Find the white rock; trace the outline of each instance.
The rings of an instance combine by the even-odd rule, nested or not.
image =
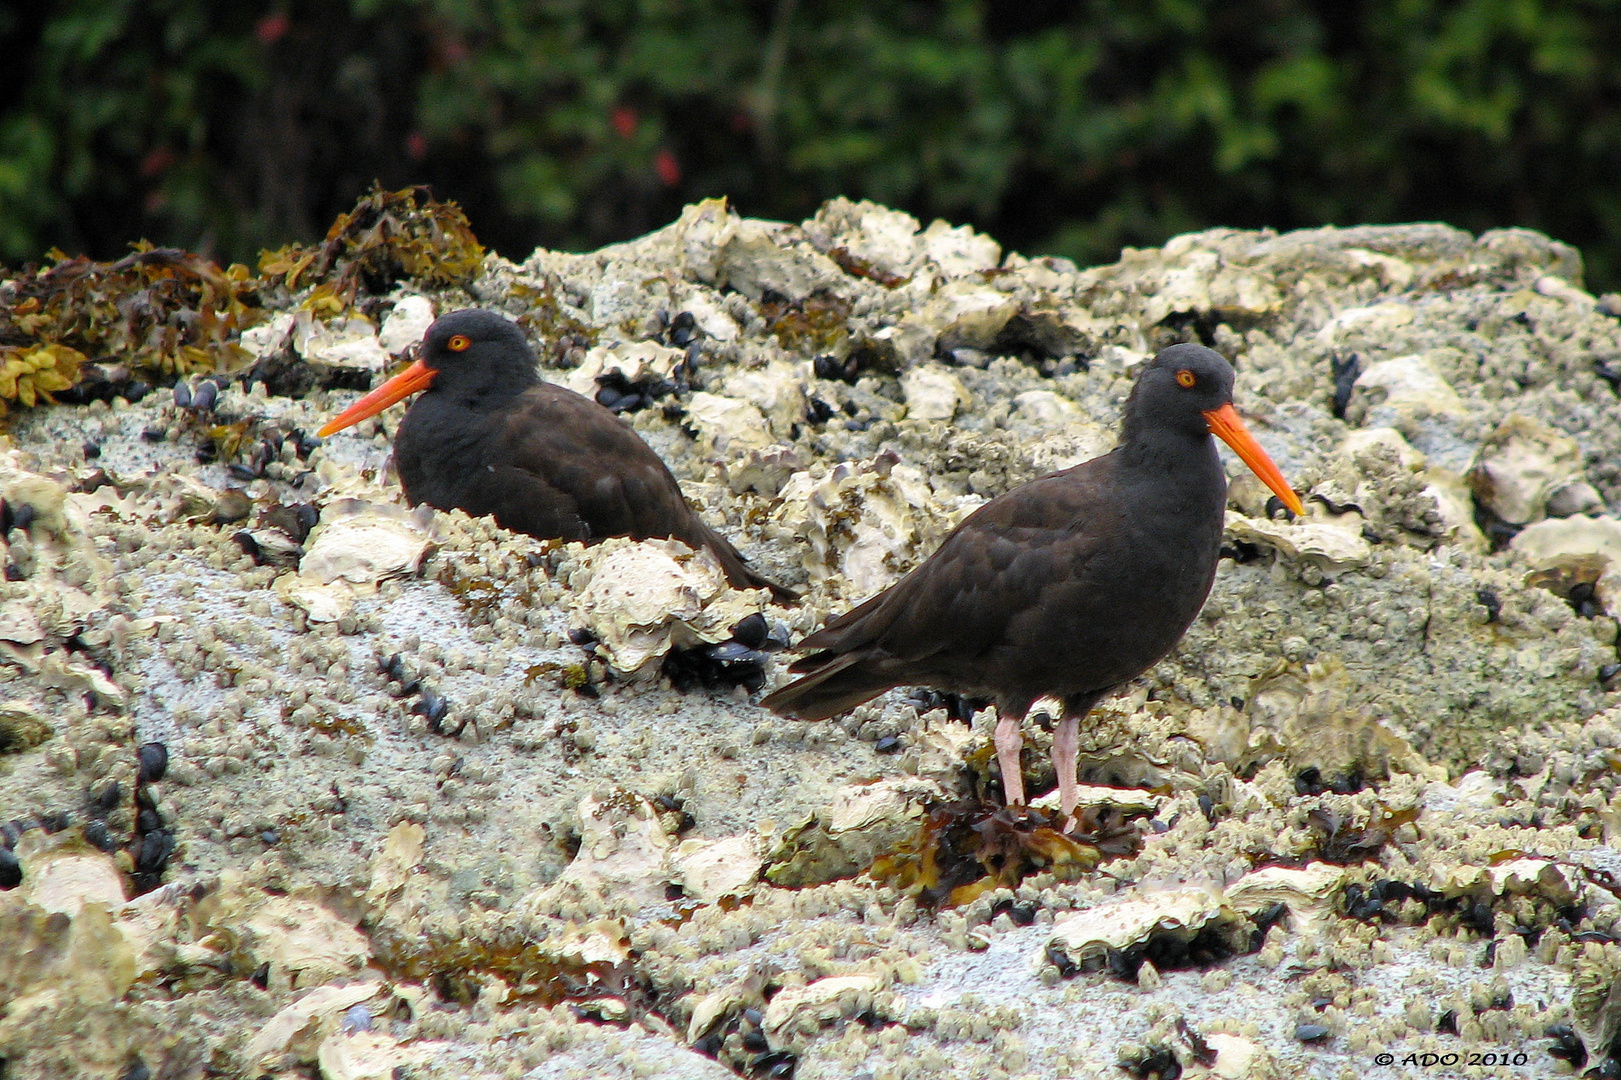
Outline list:
[[[1245,1038],[1225,1032],[1216,1032],[1205,1036],[1204,1042],[1216,1055],[1216,1060],[1209,1068],[1209,1075],[1216,1080],[1269,1080],[1275,1073],[1270,1056],[1265,1048]]]
[[[752,449],[762,449],[774,444],[767,418],[755,404],[734,398],[701,391],[691,394],[686,407],[687,417],[698,430],[710,453],[737,457]]]
[[[887,821],[915,817],[918,788],[916,781],[907,778],[846,786],[839,789],[831,805],[823,815],[825,827],[832,834],[860,831]]]
[[[1489,550],[1489,544],[1474,518],[1474,507],[1470,488],[1464,476],[1450,470],[1436,467],[1425,470],[1426,485],[1424,492],[1433,499],[1447,530],[1443,537],[1470,551],[1483,554]]]
[[[1477,498],[1503,520],[1511,524],[1526,524],[1544,518],[1549,496],[1555,491],[1581,481],[1582,453],[1576,441],[1527,416],[1510,413],[1482,444],[1468,478]]]
[[[1549,492],[1545,507],[1547,515],[1551,517],[1567,517],[1578,514],[1602,513],[1605,507],[1603,497],[1593,485],[1583,480],[1566,483]]]
[[[953,227],[943,220],[937,219],[924,229],[920,238],[924,256],[936,265],[943,276],[949,279],[964,277],[995,268],[1001,260],[1001,246],[990,237],[977,233],[968,225]]]
[[[0,604],[0,639],[20,645],[29,645],[44,640],[45,634],[31,603],[20,599],[12,599]]]
[[[1587,574],[1598,573],[1594,585],[1595,596],[1608,615],[1621,620],[1621,521],[1607,516],[1574,515],[1566,518],[1549,518],[1529,526],[1516,535],[1510,544],[1511,549],[1521,553],[1539,572],[1581,566]]]
[[[881,327],[868,336],[868,345],[903,371],[922,364],[929,360],[935,352],[936,334],[910,315],[897,324]]]
[[[1109,952],[1147,941],[1151,936],[1166,934],[1187,942],[1207,927],[1249,925],[1216,894],[1206,889],[1190,887],[1112,901],[1068,914],[1055,921],[1052,934],[1043,948],[1043,958],[1048,949],[1059,948],[1075,963],[1094,969],[1102,963]]]
[[[803,422],[806,414],[806,399],[804,390],[806,375],[797,366],[781,360],[773,360],[763,368],[738,370],[727,376],[723,383],[724,396],[749,402],[757,407],[769,421],[771,430],[776,438],[787,441],[794,426]]]
[[[775,497],[794,473],[804,468],[806,463],[803,455],[795,445],[775,444],[764,448],[752,448],[740,458],[729,458],[718,461],[717,465],[727,487],[736,494],[753,491],[768,497]]]
[[[674,853],[673,861],[685,894],[707,903],[713,903],[727,896],[744,896],[753,891],[764,865],[764,859],[759,838],[751,833],[714,840],[694,839],[683,841]]]
[[[680,309],[692,315],[696,326],[710,339],[720,342],[735,340],[742,331],[735,320],[716,302],[711,291],[700,287],[692,287],[680,304]]]
[[[1210,305],[1215,310],[1231,316],[1256,317],[1270,313],[1281,306],[1285,297],[1284,292],[1266,276],[1241,266],[1224,265],[1212,279],[1209,287]]]
[[[971,405],[971,396],[957,376],[944,366],[936,363],[930,363],[905,371],[900,380],[907,408],[907,418],[917,420],[951,420],[959,408]]]
[[[1559,300],[1586,310],[1591,310],[1596,304],[1595,298],[1589,293],[1572,285],[1560,277],[1546,273],[1535,281],[1534,288],[1538,294]]]
[[[816,250],[799,227],[741,218],[719,249],[714,283],[717,288],[729,287],[757,301],[769,290],[797,303],[817,292],[837,293],[846,288],[845,276],[841,268],[827,256]]]
[[[1198,233],[1175,238],[1165,246],[1166,263],[1157,286],[1145,301],[1143,319],[1157,322],[1174,312],[1207,311],[1213,306],[1210,290],[1211,281],[1220,267],[1220,258],[1216,253],[1206,250],[1194,250],[1191,245],[1197,242]]]
[[[284,312],[273,316],[266,321],[242,332],[240,342],[243,348],[256,360],[262,359],[279,351],[284,345],[296,322],[294,314],[290,312]]]
[[[121,875],[111,857],[87,847],[71,846],[43,836],[36,839],[31,832],[18,842],[18,857],[27,870],[18,895],[43,910],[76,916],[86,904],[96,904],[111,912],[121,908],[127,900]]]
[[[611,346],[595,346],[589,349],[579,365],[553,380],[581,395],[594,400],[599,388],[598,377],[614,371],[631,383],[646,378],[669,378],[684,358],[683,350],[648,341],[617,343]]]
[[[1523,857],[1491,866],[1458,866],[1436,870],[1432,877],[1436,889],[1449,895],[1537,896],[1561,906],[1568,906],[1581,898],[1585,884],[1580,869],[1547,858]]]
[[[938,349],[948,350],[956,347],[989,348],[1019,309],[1019,302],[1016,297],[991,286],[965,280],[947,282],[938,289],[920,311],[906,316],[903,322],[921,326],[936,336]]]
[[[1061,428],[1082,420],[1081,408],[1073,400],[1049,390],[1031,390],[1016,395],[1013,400],[1016,410],[1034,423],[1043,427]]]
[[[266,895],[261,902],[250,906],[251,914],[233,920],[215,919],[213,925],[241,935],[240,946],[259,961],[271,963],[272,975],[290,976],[293,987],[323,982],[340,975],[358,973],[372,957],[367,937],[321,904],[299,897]]]
[[[1425,814],[1432,813],[1443,819],[1491,819],[1497,816],[1504,801],[1506,783],[1482,769],[1472,769],[1450,785],[1438,780],[1427,784],[1420,803]]]
[[[805,229],[821,250],[828,251],[840,247],[878,273],[900,278],[907,278],[917,270],[922,254],[922,238],[918,236],[920,223],[909,214],[866,201],[853,202],[843,197],[836,197],[823,204],[813,219],[805,223]]]
[[[285,1055],[298,1062],[310,1061],[316,1057],[320,1040],[338,1028],[342,1015],[349,1009],[376,996],[382,989],[381,983],[357,982],[343,985],[327,985],[314,988],[283,1008],[261,1025],[243,1050],[243,1058],[258,1068],[273,1066]]]
[[[855,974],[823,978],[801,987],[786,987],[773,997],[764,1012],[763,1029],[772,1043],[791,1041],[795,1035],[808,1035],[815,1032],[824,1024],[859,1011],[884,984],[880,976],[869,974]]]
[[[375,1031],[346,1032],[339,1030],[328,1035],[318,1047],[317,1060],[323,1080],[394,1080],[399,1076],[408,1074],[411,1066],[428,1059],[433,1052],[421,1044],[403,1045],[390,1035]]]
[[[1318,331],[1319,341],[1326,346],[1333,347],[1353,338],[1376,339],[1412,322],[1416,315],[1413,306],[1395,301],[1387,301],[1370,306],[1347,309],[1339,312]]]
[[[324,585],[340,579],[357,584],[371,584],[386,578],[414,573],[434,541],[430,525],[433,513],[425,507],[410,511],[400,507],[344,499],[331,503],[322,510],[321,521],[310,534],[298,572],[305,578]]]
[[[1334,904],[1347,875],[1343,867],[1316,861],[1300,868],[1268,867],[1247,874],[1225,889],[1226,902],[1236,910],[1249,914],[1260,912],[1277,903],[1284,903],[1295,917],[1295,929],[1302,933],[1314,932],[1331,923],[1335,915]]]
[[[101,670],[60,650],[45,653],[39,664],[39,677],[42,684],[65,690],[77,695],[90,694],[103,706],[122,711],[126,707],[128,694]]]
[[[1349,430],[1341,443],[1340,452],[1353,460],[1377,448],[1390,448],[1404,467],[1414,471],[1426,467],[1427,461],[1424,455],[1413,447],[1399,431],[1391,427],[1366,427]]]
[[[358,316],[321,321],[307,310],[299,310],[292,333],[293,348],[307,361],[328,366],[380,372],[391,360],[389,353],[379,342],[373,326],[369,320]]]
[[[435,317],[432,303],[426,297],[411,295],[398,297],[390,312],[384,319],[378,335],[378,344],[391,355],[398,356],[410,346],[420,341]]]
[[[671,857],[674,845],[650,802],[637,793],[616,788],[584,797],[579,804],[580,846],[574,859],[558,878],[521,901],[522,908],[541,914],[567,905],[574,897],[586,896],[610,902],[622,910],[633,911],[665,903],[667,886],[672,879]],[[605,943],[581,946],[593,950],[593,962]]]
[[[1235,539],[1275,550],[1290,562],[1316,566],[1325,573],[1334,574],[1368,565],[1372,558],[1372,549],[1357,529],[1344,528],[1334,524],[1311,522],[1296,524],[1247,517],[1234,511],[1227,511],[1225,531]],[[1359,515],[1345,515],[1361,522]]]
[[[872,461],[842,463],[827,472],[817,470],[795,473],[780,492],[771,520],[771,536],[793,539],[801,544],[802,562],[813,581],[839,588],[848,599],[865,598],[888,586],[935,546],[955,522],[940,508],[921,470],[881,457]]]
[[[383,846],[371,860],[371,876],[366,895],[367,903],[376,911],[380,911],[389,900],[400,893],[422,862],[426,834],[421,825],[407,821],[400,821],[390,831]]]
[[[1621,520],[1606,516],[1575,515],[1567,518],[1547,519],[1529,526],[1517,534],[1509,544],[1512,549],[1519,552],[1535,565],[1546,565],[1561,557],[1590,555],[1600,557],[1614,566],[1621,566]]]
[[[1427,354],[1414,354],[1373,363],[1358,376],[1346,419],[1361,426],[1390,426],[1403,431],[1432,464],[1460,472],[1466,471],[1476,452],[1468,409],[1455,390],[1444,380]]]
[[[1165,801],[1164,797],[1136,788],[1117,788],[1086,784],[1078,784],[1076,790],[1078,800],[1077,805],[1081,807],[1107,807],[1126,813],[1153,813]],[[1039,798],[1030,801],[1029,805],[1052,811],[1061,809],[1061,793],[1055,790]],[[1061,699],[1043,699],[1057,701],[1061,709]]]
[[[282,574],[275,580],[273,588],[282,599],[304,611],[310,623],[334,623],[354,612],[356,591],[349,582],[340,579],[329,583],[320,583],[296,574]]]
[[[723,197],[707,199],[684,207],[680,219],[667,228],[674,237],[688,272],[699,281],[716,286],[720,257],[725,245],[735,233],[741,219],[730,207],[727,200]]]
[[[1376,269],[1385,283],[1394,286],[1399,290],[1410,284],[1415,274],[1414,266],[1404,260],[1385,254],[1361,248],[1345,248],[1340,253],[1346,260],[1357,266]]]
[[[1371,364],[1359,374],[1354,385],[1365,393],[1380,391],[1383,395],[1382,408],[1378,405],[1370,406],[1368,424],[1389,424],[1390,417],[1408,409],[1427,415],[1463,415],[1467,411],[1463,401],[1423,355],[1407,355]]]
[[[596,636],[599,653],[618,671],[628,676],[657,669],[653,662],[672,649],[727,640],[735,623],[759,609],[759,590],[731,590],[717,561],[707,549],[695,553],[677,539],[636,541],[625,538],[611,538],[595,546],[569,545],[567,561],[559,567],[559,576],[569,584],[574,617]]]

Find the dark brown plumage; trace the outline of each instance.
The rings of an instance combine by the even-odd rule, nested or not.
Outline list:
[[[952,532],[933,555],[894,586],[827,624],[799,645],[814,652],[791,667],[805,676],[766,697],[761,704],[782,714],[812,721],[843,712],[896,685],[925,685],[998,703],[996,743],[1008,803],[1023,802],[1019,725],[1035,699],[1060,696],[1065,705],[1053,748],[1065,814],[1074,811],[1078,722],[1102,697],[1147,669],[1173,648],[1203,605],[1214,578],[1222,532],[1227,483],[1211,433],[1222,436],[1297,514],[1304,507],[1231,409],[1233,370],[1222,356],[1199,345],[1178,345],[1162,351],[1141,373],[1126,406],[1120,446],[1104,456],[1036,480],[982,506]]]
[[[565,388],[540,380],[526,338],[514,323],[493,311],[461,310],[438,318],[425,333],[418,362],[369,394],[320,430],[323,437],[354,423],[421,389],[394,436],[394,459],[408,502],[493,517],[502,527],[540,537],[591,543],[612,536],[677,538],[693,548],[712,551],[733,586],[770,589],[778,600],[793,600],[796,594],[751,570],[732,544],[698,519],[664,462],[638,435],[604,407]]]

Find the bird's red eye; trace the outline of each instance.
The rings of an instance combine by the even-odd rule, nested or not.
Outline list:
[[[467,336],[458,334],[453,336],[447,341],[446,346],[449,350],[458,352],[466,350],[470,346],[471,342]]]
[[[1180,369],[1175,376],[1179,385],[1185,388],[1191,388],[1195,386],[1197,382],[1197,377],[1190,369]]]

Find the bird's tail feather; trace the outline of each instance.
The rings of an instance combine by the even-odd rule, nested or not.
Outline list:
[[[770,580],[748,566],[744,558],[724,537],[706,528],[705,544],[717,558],[729,582],[736,588],[764,588],[770,590],[777,603],[788,604],[796,603],[800,596],[796,591]]]
[[[895,683],[880,673],[874,672],[866,663],[870,658],[860,653],[848,653],[831,659],[826,665],[768,695],[760,704],[784,716],[810,721],[822,720],[850,710],[891,688]]]

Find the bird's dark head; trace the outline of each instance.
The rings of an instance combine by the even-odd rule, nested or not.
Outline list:
[[[461,399],[474,408],[515,395],[538,381],[533,354],[521,329],[513,321],[497,313],[471,308],[448,313],[431,324],[423,336],[416,362],[361,398],[317,432],[324,437],[369,417],[415,393],[427,390]]]
[[[1145,366],[1131,392],[1125,411],[1124,444],[1145,446],[1177,432],[1199,439],[1214,435],[1222,439],[1295,514],[1304,515],[1304,507],[1273,462],[1245,426],[1232,405],[1235,371],[1228,361],[1212,349],[1185,342],[1162,350]]]
[[[437,388],[454,383],[514,380],[522,386],[534,380],[535,359],[525,335],[515,322],[496,312],[465,308],[442,316],[429,326],[421,342],[419,357],[422,364],[436,373],[432,384]]]
[[[1218,353],[1201,345],[1185,343],[1163,349],[1145,366],[1133,387],[1126,409],[1128,428],[1143,424],[1180,429],[1196,435],[1204,435],[1210,431],[1206,414],[1231,404],[1235,373],[1228,361]]]

